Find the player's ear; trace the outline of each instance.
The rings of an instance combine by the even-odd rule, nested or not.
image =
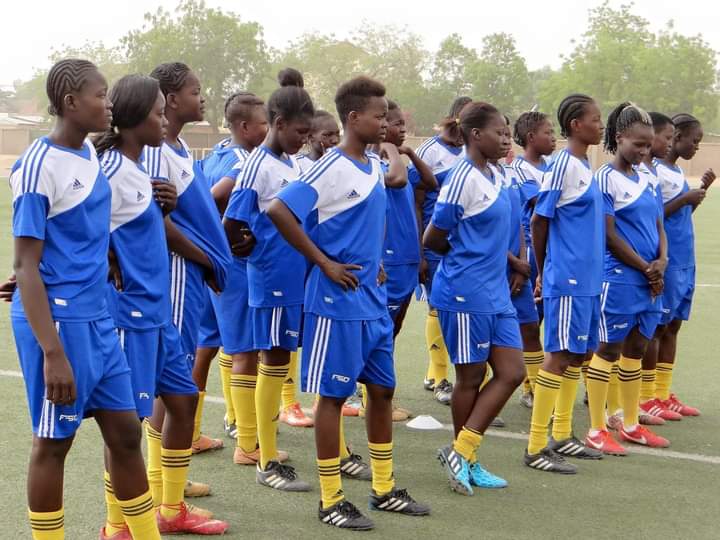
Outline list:
[[[176,93],[172,92],[171,92],[167,94],[166,99],[166,109],[168,108],[173,109],[177,109],[179,106],[177,95]]]
[[[76,97],[73,93],[69,93],[64,95],[62,100],[63,102],[63,111],[75,111],[77,108]]]
[[[353,123],[357,121],[358,115],[357,111],[351,111],[348,115],[347,119],[347,123]]]

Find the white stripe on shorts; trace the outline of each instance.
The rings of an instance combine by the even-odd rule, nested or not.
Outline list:
[[[330,333],[331,320],[323,317],[318,317],[314,334],[312,347],[310,357],[306,387],[306,392],[319,393],[321,380],[327,352]]]
[[[607,323],[605,315],[605,307],[608,295],[610,283],[608,282],[604,282],[602,287],[601,300],[601,307],[600,328],[599,333],[600,341],[606,343],[608,342],[608,334]]]

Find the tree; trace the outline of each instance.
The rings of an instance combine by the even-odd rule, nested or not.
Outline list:
[[[469,93],[473,88],[467,78],[468,67],[478,62],[477,52],[473,49],[465,47],[459,34],[453,33],[442,41],[437,52],[434,57],[431,73],[431,86],[447,94],[450,99]]]
[[[256,22],[243,22],[238,15],[206,6],[203,0],[182,0],[172,14],[161,8],[154,13],[146,13],[144,27],[130,32],[120,41],[128,56],[131,71],[148,73],[160,63],[171,61],[181,61],[189,65],[197,74],[201,82],[206,100],[207,117],[212,127],[216,129],[222,122],[224,100],[229,93],[240,88],[249,90],[261,85],[268,67],[267,48],[262,35],[262,27]]]

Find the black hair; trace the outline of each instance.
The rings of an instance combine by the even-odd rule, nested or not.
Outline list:
[[[98,155],[122,143],[122,138],[119,130],[133,128],[141,124],[151,112],[158,97],[159,87],[158,81],[151,77],[137,74],[124,76],[114,84],[110,92],[109,98],[113,104],[113,116],[110,128],[105,132],[97,136],[93,141]]]
[[[251,112],[253,108],[264,105],[264,101],[251,92],[239,91],[232,94],[226,99],[224,106],[224,117],[227,124],[229,125],[238,120],[245,121],[249,120],[251,116]]]
[[[390,99],[387,99],[388,107],[388,111],[399,109],[400,109],[400,107],[398,103]]]
[[[338,89],[335,96],[336,108],[342,124],[345,125],[349,114],[353,111],[359,112],[363,111],[372,97],[385,97],[386,90],[383,84],[366,76],[360,76],[343,83]]]
[[[473,101],[471,97],[465,96],[458,96],[453,102],[450,109],[448,117],[453,119],[457,119],[459,117],[460,113],[465,106]]]
[[[154,68],[150,74],[151,77],[159,81],[161,91],[166,96],[170,93],[177,92],[181,90],[185,84],[191,72],[190,67],[183,63],[179,62],[170,62],[161,64]]]
[[[280,116],[289,121],[305,116],[314,117],[315,111],[313,103],[309,95],[304,89],[294,86],[286,86],[275,90],[270,97],[267,104],[267,109],[269,122],[272,124],[275,119]]]
[[[296,69],[289,67],[287,67],[278,72],[277,79],[280,87],[295,86],[300,88],[304,88],[304,79],[302,73]]]
[[[639,123],[652,128],[652,120],[649,114],[645,111],[631,102],[623,102],[614,109],[608,117],[604,137],[604,148],[608,153],[615,154],[617,150],[617,143],[616,136],[623,133],[635,124]]]
[[[659,112],[649,112],[650,117],[652,121],[653,127],[657,132],[668,125],[675,126],[671,118],[664,114]]]
[[[521,114],[515,122],[513,132],[513,140],[520,146],[525,148],[527,144],[527,138],[530,133],[534,133],[542,124],[548,120],[547,114],[536,111],[529,111]]]
[[[46,91],[49,101],[48,111],[50,115],[57,116],[62,116],[63,103],[65,96],[69,93],[80,91],[88,79],[90,74],[98,72],[97,66],[88,60],[78,59],[64,59],[55,63],[51,68],[48,74],[46,82]]]
[[[334,116],[329,112],[325,110],[320,109],[316,109],[312,124],[312,129],[314,132],[319,130],[319,126],[322,121],[329,118],[335,121]]]
[[[673,116],[672,121],[675,127],[676,132],[678,132],[682,135],[685,135],[689,129],[697,126],[701,126],[701,122],[697,118],[692,115],[688,113],[681,113]]]
[[[483,102],[472,102],[465,105],[460,113],[458,125],[466,145],[470,138],[470,131],[473,129],[484,129],[488,124],[494,115],[500,114],[497,108],[490,104]]]
[[[587,95],[578,93],[569,95],[562,100],[558,108],[557,116],[561,131],[561,135],[566,138],[571,136],[571,122],[582,117],[585,112],[587,107],[594,102],[593,98]]]
[[[443,130],[447,130],[448,134],[452,139],[456,139],[459,133],[459,117],[462,110],[465,106],[472,102],[472,98],[465,96],[460,96],[454,100],[450,108],[449,115],[442,120],[439,125]]]

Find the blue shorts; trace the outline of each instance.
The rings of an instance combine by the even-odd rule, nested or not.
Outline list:
[[[121,346],[125,354],[131,373],[135,404],[140,418],[148,417],[152,415],[154,397],[161,395],[191,395],[199,392],[192,378],[191,367],[191,359],[181,350],[180,337],[174,325],[169,324],[164,327],[146,330],[118,329]]]
[[[96,410],[123,411],[135,411],[130,369],[122,351],[112,318],[108,317],[100,320],[87,322],[55,322],[56,327],[67,358],[72,368],[76,389],[76,401],[71,405],[56,405],[47,400],[44,379],[44,354],[32,331],[29,322],[22,318],[12,318],[12,326],[18,355],[25,383],[33,432],[39,438],[62,439],[74,436],[82,420]]]
[[[204,307],[200,321],[198,343],[198,348],[217,348],[222,346],[217,319],[214,306],[211,300],[211,295],[216,296],[207,286],[205,289],[205,300]]]
[[[388,314],[379,319],[354,321],[334,320],[311,313],[305,313],[304,326],[305,346],[302,351],[302,391],[335,398],[346,398],[353,394],[357,383],[374,384],[389,388],[395,388],[395,378],[393,360],[393,322]]]
[[[387,303],[388,312],[394,324],[397,322],[397,318],[402,310],[403,306],[410,301],[412,297],[412,292],[404,298],[395,299],[388,297]]]
[[[429,302],[432,286],[433,279],[438,267],[440,260],[438,259],[432,259],[426,258],[427,266],[426,280],[424,283],[420,283],[416,290],[416,298],[419,300],[425,299]]]
[[[226,289],[219,295],[211,295],[211,300],[214,304],[220,334],[224,352],[229,355],[254,351],[253,334],[253,327],[248,298],[247,263],[242,259],[234,258],[228,273]]]
[[[172,320],[179,332],[182,351],[194,360],[196,350],[198,342],[200,323],[204,309],[206,285],[204,281],[204,271],[199,265],[176,254],[170,253],[171,277]]]
[[[514,308],[504,313],[496,314],[486,314],[466,313],[437,310],[444,340],[446,344],[450,360],[455,364],[466,364],[486,362],[490,354],[492,347],[507,347],[522,350],[522,341],[517,317]]]
[[[652,300],[648,286],[610,282],[604,282],[601,298],[601,316],[599,332],[599,341],[605,343],[617,343],[623,341],[634,327],[638,327],[642,335],[651,340],[662,317],[662,298]]]
[[[279,348],[289,351],[297,351],[302,317],[302,305],[293,305],[278,307],[250,308],[253,332],[254,350],[269,350],[273,348]]]
[[[528,279],[522,287],[519,293],[511,297],[511,300],[517,312],[517,316],[519,324],[535,323],[539,321],[538,311],[534,299],[533,290],[530,282]]]
[[[599,342],[599,329],[601,300],[599,296],[561,296],[557,297],[544,297],[544,351],[549,352],[568,351],[575,354],[582,354],[596,350]]]
[[[396,265],[385,265],[384,269],[387,276],[386,287],[388,300],[388,304],[394,303],[398,300],[409,298],[418,285],[418,274],[419,266],[416,262],[412,264]]]
[[[681,320],[685,321],[689,320],[695,288],[695,276],[696,270],[694,266],[689,268],[675,268],[667,270],[664,277],[663,308],[663,316],[660,324],[667,324],[673,320]]]

